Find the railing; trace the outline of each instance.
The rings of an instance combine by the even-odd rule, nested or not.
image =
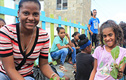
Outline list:
[[[65,27],[65,32],[67,32],[67,28],[69,25],[69,33],[68,33],[70,36],[70,40],[71,38],[71,27],[74,27],[74,32],[75,32],[77,28],[78,30],[78,32],[83,33],[85,32],[85,35],[87,35],[87,29],[88,31],[87,25],[83,26],[84,25],[80,25],[80,21],[78,24],[74,24],[77,22],[71,23],[71,21],[70,19],[68,23],[67,20],[67,19],[66,17],[64,22],[63,20],[62,22],[61,17],[60,15],[58,19],[54,19],[54,15],[52,14],[51,13],[50,18],[45,16],[45,12],[43,11],[41,11],[40,20],[42,24],[41,27],[42,25],[42,29],[46,30],[46,23],[50,23],[50,34],[51,32],[50,36],[51,40],[51,45],[53,43],[54,35],[54,24],[58,24],[58,25],[60,28],[63,24]],[[8,15],[13,16],[15,16],[15,19],[17,17],[18,5],[16,5],[16,9],[12,9],[10,8],[0,6],[0,14]],[[81,30],[82,28],[82,32]],[[17,20],[16,21],[17,23]]]

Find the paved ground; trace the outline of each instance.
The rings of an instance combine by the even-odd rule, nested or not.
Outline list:
[[[67,63],[66,61],[64,64],[65,68],[69,71],[65,72],[64,72],[59,69],[59,65],[55,66],[58,72],[62,72],[69,77],[70,77],[70,80],[76,80],[74,78],[74,74],[73,73],[74,69],[72,65]]]

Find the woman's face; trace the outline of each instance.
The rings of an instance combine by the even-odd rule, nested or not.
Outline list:
[[[30,30],[28,29],[32,29],[37,26],[38,22],[39,24],[40,14],[39,5],[36,3],[32,2],[28,1],[30,2],[24,2],[22,5],[22,6],[18,12],[18,13],[20,24],[21,27],[25,27],[23,28]]]
[[[63,39],[65,36],[65,30],[64,29],[60,29],[59,33],[58,34],[60,37],[61,38]]]
[[[2,21],[0,21],[0,28],[4,26],[6,24]]]
[[[103,30],[103,39],[106,45],[107,46],[111,48],[115,47],[116,45],[115,41],[116,43],[115,37],[115,33],[114,33],[112,28],[106,28],[104,29]]]
[[[79,40],[80,33],[79,35],[79,33],[75,36],[73,37],[77,40]]]

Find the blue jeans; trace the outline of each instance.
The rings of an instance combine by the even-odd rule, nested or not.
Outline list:
[[[73,52],[71,52],[71,50],[70,49],[64,48],[55,52],[51,52],[51,56],[52,58],[57,60],[57,59],[60,59],[60,64],[62,64],[63,65],[65,61],[67,54],[69,54],[72,53],[72,61],[74,65],[74,63],[76,63],[76,50],[75,47],[72,47],[73,50]],[[60,59],[61,58],[61,59]]]
[[[0,72],[0,80],[12,80],[5,74]],[[25,76],[27,77],[24,77],[25,80],[36,80],[30,76]]]

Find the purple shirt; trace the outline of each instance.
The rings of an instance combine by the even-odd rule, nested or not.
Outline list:
[[[105,46],[102,47],[100,46],[96,48],[94,52],[95,53],[91,55],[96,59],[97,59],[97,72],[96,72],[94,80],[116,80],[110,75],[110,71],[112,70],[112,67],[114,60],[111,55],[111,53],[106,51]],[[120,48],[120,53],[118,58],[116,59],[116,63],[119,64],[121,60],[122,60],[125,55],[126,57],[126,49],[125,49],[121,47]]]

